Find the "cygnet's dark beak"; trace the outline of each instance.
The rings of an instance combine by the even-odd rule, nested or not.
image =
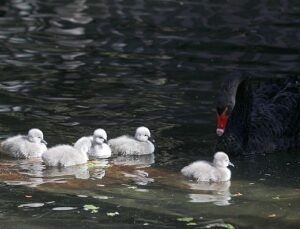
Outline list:
[[[233,167],[235,167],[233,163],[231,162],[229,162],[229,165]]]
[[[46,146],[47,144],[47,142],[43,139],[40,141],[45,144]]]
[[[99,136],[98,138],[102,139],[103,141],[103,143],[107,143],[107,139],[104,138]]]
[[[151,137],[149,137],[148,140],[153,143],[155,143],[155,140]]]

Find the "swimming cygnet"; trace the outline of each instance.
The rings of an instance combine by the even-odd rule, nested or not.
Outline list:
[[[55,166],[64,167],[82,164],[86,163],[88,161],[88,157],[87,153],[89,150],[91,146],[91,142],[88,138],[84,140],[82,140],[79,145],[78,143],[76,146],[66,145],[58,145],[53,147],[49,149],[42,155],[42,159],[44,162],[46,166]]]
[[[82,144],[83,141],[90,141],[91,146],[88,152],[88,155],[90,159],[97,158],[107,158],[111,156],[111,150],[108,144],[106,144],[107,140],[107,134],[105,130],[100,128],[94,131],[93,136],[83,137],[78,140],[74,145],[75,147]]]
[[[46,145],[47,143],[43,138],[43,134],[41,130],[33,128],[29,130],[27,135],[18,135],[7,139],[1,143],[1,151],[2,153],[11,157],[22,159],[30,158],[35,157],[41,157],[41,156],[47,149]]]
[[[222,182],[229,181],[231,178],[231,171],[227,168],[229,165],[234,166],[229,160],[228,156],[226,153],[222,152],[218,152],[216,153],[215,153],[213,162],[202,161],[198,161],[194,162],[187,166],[182,169],[181,171],[184,176],[190,177],[196,179],[197,181],[214,182]]]
[[[117,138],[109,140],[108,143],[114,153],[125,155],[141,155],[150,154],[154,152],[155,148],[153,144],[150,140],[151,138],[151,134],[148,128],[144,127],[138,127],[136,130],[135,136],[134,137],[126,135],[121,136]]]

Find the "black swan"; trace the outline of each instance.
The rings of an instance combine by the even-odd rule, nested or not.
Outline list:
[[[217,151],[223,151],[232,156],[242,155],[246,156],[251,155],[271,153],[277,151],[286,151],[300,149],[300,85],[297,77],[291,77],[283,79],[275,79],[258,82],[252,77],[244,77],[239,73],[233,73],[236,75],[226,78],[223,82],[217,98],[217,130],[218,138],[216,148]]]

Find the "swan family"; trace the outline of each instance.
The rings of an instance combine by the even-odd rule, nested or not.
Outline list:
[[[110,158],[112,154],[124,156],[128,156],[132,155],[139,156],[150,155],[154,153],[155,147],[152,141],[150,130],[146,127],[142,126],[137,128],[134,136],[124,135],[107,141],[107,134],[105,130],[100,128],[95,130],[92,136],[84,136],[77,140],[74,145],[60,144],[47,149],[46,142],[44,139],[42,130],[36,129],[30,129],[27,135],[18,135],[7,139],[1,143],[0,147],[1,153],[14,158],[21,159],[25,159],[35,157],[41,157],[45,165],[51,167],[68,167],[87,163],[89,159]],[[202,161],[195,162],[185,167],[181,170],[182,174],[187,177],[194,178],[198,181],[213,182],[221,182],[230,180],[231,176],[231,171],[226,167],[229,165],[234,165],[230,162],[226,153],[222,152],[216,152],[213,163]]]
[[[236,73],[231,77],[226,78],[222,84],[217,97],[217,127],[216,132],[218,136],[213,162],[203,161],[196,161],[184,167],[181,171],[183,176],[194,179],[199,182],[226,182],[231,180],[231,171],[226,167],[234,165],[229,161],[229,156],[242,155],[250,155],[266,153],[271,153],[277,150],[287,150],[299,147],[300,137],[300,91],[297,77],[291,77],[286,80],[266,82],[256,85],[255,90],[249,78]],[[5,155],[19,159],[25,159],[35,157],[41,157],[46,166],[65,167],[87,163],[91,159],[109,158],[114,155],[127,156],[133,155],[140,156],[153,154],[155,150],[150,131],[147,127],[142,126],[137,128],[134,136],[124,135],[108,140],[106,131],[100,128],[95,130],[91,136],[84,136],[78,139],[74,145],[61,144],[48,148],[42,131],[35,128],[28,131],[27,135],[18,135],[7,139],[0,144],[0,151]]]

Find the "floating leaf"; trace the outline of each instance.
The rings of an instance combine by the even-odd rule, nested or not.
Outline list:
[[[269,214],[268,216],[269,218],[273,218],[277,216],[276,214]]]
[[[278,196],[274,197],[271,198],[275,200],[280,200],[280,197]]]
[[[91,204],[87,204],[83,206],[85,208],[83,209],[90,210],[96,210],[100,208],[98,207],[97,207]]]
[[[30,195],[25,195],[26,198],[32,198],[32,196]]]
[[[210,228],[219,227],[229,229],[235,229],[235,227],[233,225],[224,223],[212,223],[214,224],[209,224],[204,227],[206,228]]]
[[[88,168],[92,168],[97,166],[98,165],[94,162],[96,161],[89,161],[87,164]]]
[[[190,222],[185,225],[190,226],[194,226],[198,224],[194,222]]]
[[[111,213],[106,213],[108,217],[109,216],[113,217],[120,214],[119,213],[119,212],[109,212]]]
[[[194,218],[192,217],[184,217],[180,218],[177,218],[177,221],[184,222],[190,222],[194,220]]]
[[[27,204],[22,204],[17,207],[20,208],[27,207],[34,208],[40,207],[44,206],[44,203],[29,203]]]
[[[83,206],[84,210],[89,211],[90,209],[91,213],[98,213],[98,211],[99,207],[97,207],[91,204],[87,204]]]

